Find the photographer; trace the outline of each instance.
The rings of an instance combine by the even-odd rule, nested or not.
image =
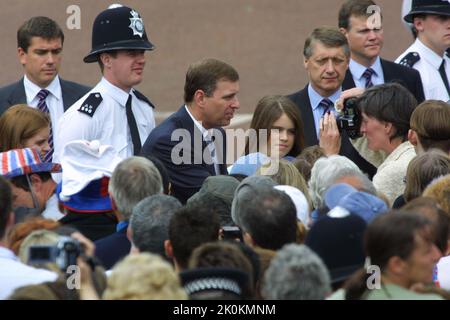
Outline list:
[[[8,299],[15,300],[97,300],[106,288],[106,276],[103,268],[99,266],[94,257],[95,247],[92,242],[74,229],[63,227],[54,232],[38,230],[30,234],[24,241],[20,248],[21,258],[26,258],[26,264],[40,268],[52,270],[58,274],[58,278],[52,282],[47,282],[37,285],[31,285],[16,289]]]
[[[319,27],[314,30],[305,41],[303,52],[304,60],[304,66],[308,74],[309,82],[305,88],[288,96],[299,108],[303,123],[303,132],[306,146],[320,145],[325,151],[326,155],[339,153],[353,161],[360,169],[371,177],[376,173],[376,167],[361,156],[353,146],[347,136],[346,132],[340,135],[332,120],[334,111],[333,106],[342,93],[342,86],[348,66],[350,57],[350,49],[346,38],[337,28]]]
[[[373,182],[378,191],[386,195],[391,205],[396,198],[403,193],[405,186],[404,180],[408,164],[416,155],[414,147],[407,139],[411,114],[417,105],[416,99],[402,86],[396,83],[391,83],[372,87],[363,93],[355,89],[344,92],[336,106],[340,110],[344,110],[345,101],[349,98],[359,96],[355,101],[355,108],[361,112],[362,122],[360,131],[367,141],[367,147],[373,151],[384,151],[388,157],[382,162],[373,178]],[[324,140],[332,144],[331,133],[336,132],[338,126],[334,116],[327,116],[323,118],[322,133]]]

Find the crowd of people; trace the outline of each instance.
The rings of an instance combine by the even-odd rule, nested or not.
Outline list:
[[[63,30],[49,17],[31,17],[17,31],[18,56],[25,72],[21,80],[0,89],[0,299],[112,300],[123,299],[211,300],[232,299],[320,300],[393,299],[430,300],[450,299],[450,59],[445,51],[450,47],[450,2],[437,0],[413,0],[403,19],[411,25],[415,41],[394,63],[380,57],[383,44],[382,11],[370,9],[377,4],[371,0],[344,0],[338,13],[337,27],[316,27],[304,41],[303,58],[309,81],[305,88],[289,95],[265,95],[256,105],[250,126],[237,148],[243,152],[230,158],[228,125],[239,107],[239,71],[224,61],[208,58],[192,63],[186,73],[183,105],[157,126],[152,102],[133,87],[142,82],[146,52],[155,48],[148,38],[141,15],[132,8],[115,4],[97,15],[92,28],[92,48],[83,61],[100,65],[101,79],[93,89],[58,77],[64,40]]]

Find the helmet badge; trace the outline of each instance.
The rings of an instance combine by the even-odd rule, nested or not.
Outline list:
[[[142,18],[140,18],[138,12],[137,12],[133,10],[130,13],[132,17],[130,19],[129,17],[131,24],[130,22],[129,28],[131,28],[133,32],[133,35],[138,35],[142,38],[144,31],[144,26]]]

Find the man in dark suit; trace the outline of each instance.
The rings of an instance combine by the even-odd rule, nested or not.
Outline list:
[[[375,3],[371,0],[347,0],[340,9],[339,14],[339,27],[341,32],[346,36],[350,49],[351,57],[348,69],[342,86],[344,90],[356,87],[365,88],[375,85],[391,82],[397,82],[404,86],[415,96],[416,100],[420,103],[424,100],[424,93],[420,75],[417,71],[380,58],[380,54],[384,40],[381,14]]]
[[[345,131],[338,133],[334,116],[334,103],[340,98],[342,91],[341,87],[348,66],[350,55],[347,41],[344,35],[334,28],[321,27],[314,30],[310,36],[306,39],[304,49],[304,63],[309,79],[309,84],[302,90],[288,96],[300,109],[304,126],[305,145],[310,146],[318,144],[325,149],[326,154],[340,154],[349,158],[363,171],[371,177],[376,173],[376,168],[362,157],[352,145]]]
[[[131,243],[127,235],[129,220],[132,214],[133,208],[143,199],[153,195],[162,193],[162,180],[159,171],[151,161],[142,157],[138,157],[132,156],[120,162],[114,170],[110,180],[108,188],[116,216],[119,222],[116,227],[116,232],[104,238],[95,241],[96,255],[106,269],[112,269],[113,265],[128,254],[131,248]]]
[[[59,78],[58,73],[61,65],[64,36],[62,29],[52,20],[46,17],[33,17],[24,23],[19,29],[17,35],[19,60],[24,69],[24,77],[19,81],[1,88],[0,89],[0,115],[4,112],[11,106],[17,104],[27,104],[33,107],[39,108],[41,111],[49,113],[51,121],[51,126],[52,134],[56,135],[58,131],[58,120],[67,109],[80,98],[89,91],[88,87],[72,82],[63,80]]]
[[[239,75],[233,67],[221,61],[213,59],[205,59],[191,65],[187,71],[184,92],[185,105],[154,129],[148,137],[142,149],[142,155],[151,155],[160,159],[167,168],[172,183],[172,194],[184,204],[188,198],[198,191],[207,177],[214,175],[227,174],[226,163],[226,140],[225,131],[220,127],[229,125],[234,113],[240,107],[237,95],[239,91]]]

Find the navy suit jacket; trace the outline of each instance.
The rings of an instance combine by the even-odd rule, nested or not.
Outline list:
[[[144,156],[150,155],[156,157],[162,161],[166,168],[170,177],[172,189],[172,194],[184,204],[190,197],[200,189],[205,179],[209,176],[216,175],[214,165],[209,161],[205,161],[210,154],[204,149],[208,147],[202,136],[202,135],[183,105],[180,109],[164,121],[151,132],[144,144],[141,153]],[[220,174],[227,175],[226,160],[226,138],[225,131],[221,128],[216,128],[214,135],[216,139],[222,140],[222,148],[220,148],[220,143],[216,144],[216,151],[219,163]],[[182,163],[172,162],[172,154],[183,158]],[[172,140],[172,133],[177,129],[185,129],[179,136],[177,131]],[[198,137],[198,141],[194,141],[194,137]]]
[[[23,78],[17,82],[11,84],[0,88],[0,115],[4,112],[11,106],[18,104],[26,104],[27,100],[23,80]],[[62,95],[64,110],[65,111],[73,104],[88,92],[90,88],[86,86],[73,82],[64,80],[60,78],[60,83]]]
[[[127,237],[127,228],[123,228],[123,229],[108,236],[102,239],[100,239],[94,242],[95,246],[95,255],[100,261],[105,268],[107,270],[111,269],[116,263],[129,254],[131,248],[131,244]]]
[[[419,104],[425,100],[423,88],[420,73],[415,69],[403,66],[387,60],[381,59],[381,65],[383,70],[384,78],[385,83],[396,82],[402,85],[406,88],[413,94]],[[348,68],[342,86],[343,90],[354,88],[356,86],[352,74]]]
[[[288,96],[299,108],[303,122],[304,130],[305,146],[318,145],[319,142],[317,138],[316,129],[310,99],[308,93],[308,84],[304,89]],[[377,168],[364,159],[352,145],[347,134],[343,131],[341,134],[341,144],[340,155],[345,156],[354,162],[363,172],[367,173],[371,180],[374,175],[376,174]]]

